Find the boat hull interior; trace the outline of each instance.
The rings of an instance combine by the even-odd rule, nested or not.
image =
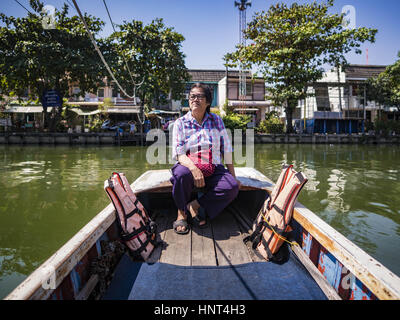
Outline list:
[[[177,217],[177,209],[171,195],[172,186],[170,180],[171,174],[169,170],[148,170],[131,184],[132,189],[157,225],[157,239],[160,243],[146,262],[128,252],[120,240],[114,207],[111,203],[98,214],[6,297],[6,301],[27,299],[40,300],[129,299],[133,300],[150,299],[191,299],[202,300],[206,299],[281,300],[289,299],[314,300],[351,300],[400,299],[400,279],[389,270],[345,237],[300,203],[296,203],[290,225],[293,230],[290,236],[291,246],[285,243],[279,252],[282,263],[267,262],[256,254],[249,242],[244,243],[243,239],[251,234],[253,223],[261,207],[273,189],[273,182],[255,169],[238,167],[235,171],[241,185],[237,198],[217,217],[210,221],[206,228],[192,227],[189,233],[182,235],[175,234],[172,226]],[[195,189],[192,194],[195,199],[207,190]]]
[[[268,195],[266,190],[252,190],[240,191],[238,196],[217,218],[210,220],[206,229],[193,226],[188,234],[179,235],[174,232],[172,224],[178,214],[170,192],[145,192],[137,195],[157,224],[158,236],[161,243],[154,251],[147,262],[136,261],[125,254],[116,268],[113,279],[102,299],[128,299],[132,300],[149,299],[242,299],[247,300],[270,299],[279,299],[324,300],[326,296],[288,246],[284,246],[286,261],[282,264],[267,262],[255,254],[249,243],[245,244],[242,240],[251,233],[252,223]],[[193,197],[199,196],[199,192],[194,192]]]

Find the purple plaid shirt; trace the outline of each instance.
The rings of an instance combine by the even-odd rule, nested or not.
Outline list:
[[[221,156],[225,152],[233,152],[232,144],[222,120],[218,115],[206,113],[204,117],[202,125],[200,125],[189,110],[185,115],[179,118],[174,122],[172,144],[172,157],[175,161],[179,155],[186,154],[188,151],[195,152],[199,150],[212,150],[212,154],[213,164],[222,164],[221,160]]]

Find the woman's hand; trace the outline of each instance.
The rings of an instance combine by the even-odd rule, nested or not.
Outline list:
[[[178,156],[178,160],[180,164],[186,167],[190,170],[192,174],[194,179],[194,183],[195,187],[200,188],[204,187],[205,183],[204,176],[200,169],[198,169],[193,162],[189,157],[183,154],[183,155]]]
[[[204,187],[205,185],[204,176],[200,169],[198,169],[195,165],[194,167],[190,169],[190,170],[192,174],[194,179],[194,183],[195,187],[200,188]]]

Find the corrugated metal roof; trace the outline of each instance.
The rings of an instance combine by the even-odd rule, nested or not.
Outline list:
[[[228,74],[229,77],[239,77],[239,71],[235,70],[231,70],[233,71],[229,71]],[[246,72],[246,77],[250,77],[252,76],[250,71],[246,71],[245,74]],[[255,79],[257,79],[256,77]]]
[[[235,106],[233,107],[239,106],[254,107],[268,107],[272,105],[272,102],[269,100],[262,100],[264,101],[256,100],[248,100],[244,101],[236,100],[229,100],[228,103],[229,106]]]
[[[387,66],[371,65],[350,65],[345,69],[346,79],[347,80],[365,80],[369,78],[374,77],[385,71],[386,67]]]
[[[237,112],[242,112],[240,111],[249,112],[256,112],[261,109],[255,108],[235,108],[234,111]]]
[[[222,70],[215,70],[193,69],[189,69],[188,72],[191,77],[191,81],[200,82],[213,82],[217,83],[223,78],[226,76],[226,70],[220,69]],[[228,76],[231,77],[238,77],[239,75],[239,71],[235,70],[229,70],[228,72]],[[247,70],[247,77],[251,77],[251,72]]]
[[[219,82],[225,75],[226,71],[224,70],[195,70],[191,69],[193,70],[188,70],[188,72],[191,77],[191,81],[200,82]]]

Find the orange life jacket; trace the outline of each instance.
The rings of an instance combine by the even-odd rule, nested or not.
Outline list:
[[[301,172],[296,172],[291,165],[284,165],[278,180],[273,189],[271,195],[267,198],[256,219],[253,224],[253,230],[252,234],[244,239],[244,242],[251,241],[253,249],[257,251],[260,255],[268,261],[274,260],[275,256],[282,245],[286,241],[288,234],[292,230],[289,224],[291,220],[295,203],[299,193],[307,180],[306,176]]]
[[[150,218],[142,204],[139,201],[133,192],[127,179],[123,173],[113,172],[111,177],[104,182],[104,188],[108,196],[114,205],[117,222],[120,230],[120,238],[132,252],[140,254],[145,261],[152,252],[157,243],[156,240],[156,225]]]

